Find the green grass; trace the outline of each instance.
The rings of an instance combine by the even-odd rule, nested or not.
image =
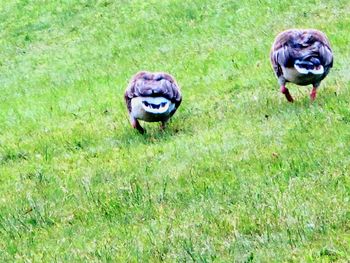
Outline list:
[[[346,262],[350,260],[350,70],[350,8],[348,0],[313,1],[261,0],[233,1],[177,1],[173,0],[157,1],[41,1],[19,0],[0,3],[0,256],[1,262],[79,262],[94,261],[145,262],[174,261],[219,262]],[[276,33],[291,27],[316,28],[324,31],[331,41],[335,57],[334,68],[322,84],[316,102],[311,104],[308,95],[310,88],[289,86],[297,102],[289,105],[279,92],[278,85],[269,63],[269,50]],[[123,100],[123,92],[131,76],[139,70],[166,71],[175,76],[183,91],[183,103],[165,132],[161,133],[156,124],[144,124],[148,132],[144,137],[131,129]]]

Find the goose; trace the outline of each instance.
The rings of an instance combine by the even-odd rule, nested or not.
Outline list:
[[[163,130],[167,122],[176,111],[180,105],[182,100],[182,97],[180,89],[174,77],[167,73],[161,72],[156,72],[140,71],[133,76],[130,81],[128,86],[125,91],[124,97],[129,115],[130,122],[133,128],[137,129],[141,134],[145,133],[145,129],[140,125],[139,120],[142,120],[148,122],[161,122],[161,129]]]
[[[278,34],[272,46],[270,54],[271,63],[281,89],[281,91],[289,102],[295,101],[286,87],[286,83],[289,82],[303,86],[312,84],[313,86],[310,96],[311,101],[314,101],[316,97],[317,89],[322,81],[327,75],[333,65],[333,56],[329,41],[326,35],[321,31],[314,29],[289,29]]]

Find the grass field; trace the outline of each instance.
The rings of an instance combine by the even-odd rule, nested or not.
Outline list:
[[[350,6],[348,0],[312,1],[264,0],[231,1],[217,0],[173,1],[131,1],[43,1],[19,0],[0,2],[0,262],[157,262],[162,261],[233,262],[348,262],[350,258],[350,36]],[[285,29],[293,27],[321,29],[329,36],[334,52],[335,62],[330,74],[322,83],[315,104],[308,101],[310,88],[288,85],[297,102],[289,104],[281,94],[269,61],[269,50],[275,35]],[[157,124],[144,124],[148,133],[140,136],[129,124],[123,98],[123,92],[131,76],[139,70],[166,71],[175,76],[182,89],[183,102],[166,131],[161,133]]]

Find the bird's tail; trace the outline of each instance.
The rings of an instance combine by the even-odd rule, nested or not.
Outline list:
[[[311,58],[307,60],[296,60],[294,64],[294,67],[299,73],[304,74],[309,74],[320,75],[324,73],[324,68],[321,64],[319,59],[314,57]]]

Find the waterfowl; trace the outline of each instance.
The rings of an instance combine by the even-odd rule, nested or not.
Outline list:
[[[270,56],[271,62],[281,88],[281,91],[289,102],[293,102],[293,98],[286,87],[286,83],[289,82],[302,86],[312,84],[313,86],[310,96],[312,102],[316,97],[317,89],[322,81],[327,75],[333,65],[333,56],[329,41],[327,37],[323,32],[313,29],[290,29],[278,34],[272,46]]]
[[[142,120],[148,122],[161,122],[161,129],[164,129],[167,122],[180,106],[182,99],[180,88],[172,75],[162,72],[154,72],[140,71],[132,77],[126,90],[124,96],[132,127],[137,129],[141,133],[145,132],[144,128],[140,125],[139,120]]]

